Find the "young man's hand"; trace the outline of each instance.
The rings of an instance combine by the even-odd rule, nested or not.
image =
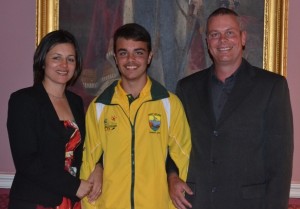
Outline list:
[[[191,203],[188,202],[185,197],[185,193],[190,194],[188,195],[193,195],[193,193],[191,189],[185,182],[180,179],[176,173],[170,173],[172,174],[168,174],[168,178],[169,194],[172,201],[174,205],[177,209],[183,209],[192,208],[192,207]]]

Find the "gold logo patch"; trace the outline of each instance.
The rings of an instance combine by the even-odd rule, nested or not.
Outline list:
[[[160,128],[161,122],[161,115],[156,113],[152,113],[148,115],[149,125],[151,129],[152,130],[156,132]]]

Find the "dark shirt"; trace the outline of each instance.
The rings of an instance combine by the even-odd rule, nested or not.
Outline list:
[[[132,94],[127,94],[128,99],[129,103],[130,104],[140,96],[138,95],[135,99],[135,96],[134,98]]]
[[[236,81],[238,70],[239,72],[239,69],[232,74],[232,75],[227,78],[226,78],[224,83],[217,78],[213,70],[212,72],[211,81],[212,86],[211,87],[211,93],[212,97],[213,109],[216,121],[218,121],[224,106],[228,99],[229,95],[231,92],[233,88]]]

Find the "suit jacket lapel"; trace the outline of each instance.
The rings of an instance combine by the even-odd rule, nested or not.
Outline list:
[[[74,119],[78,126],[81,124],[77,124],[82,121],[79,118],[79,113],[78,106],[76,106],[73,100],[68,91],[66,93],[67,99],[71,109],[72,113],[74,117]]]
[[[213,125],[217,124],[216,123],[215,116],[214,116],[212,100],[211,89],[211,72],[213,68],[214,67],[210,67],[206,74],[206,77],[204,78],[204,82],[198,83],[196,88],[199,95],[200,96],[194,98],[200,98],[199,104],[199,108],[205,113],[200,115],[206,115],[208,117],[202,119],[208,121]]]
[[[237,75],[238,76],[235,84],[224,107],[218,122],[218,124],[220,124],[230,116],[247,97],[252,90],[254,84],[253,77],[255,74],[253,70],[251,70],[252,67],[248,62],[244,61],[241,68]]]
[[[40,98],[43,104],[43,113],[45,116],[43,117],[47,118],[48,123],[52,126],[53,131],[62,136],[64,136],[63,138],[66,138],[65,135],[64,127],[58,116],[50,99],[47,93],[42,84],[36,86],[39,92]]]

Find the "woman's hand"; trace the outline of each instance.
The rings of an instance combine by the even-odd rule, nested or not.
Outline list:
[[[98,163],[99,164],[96,164],[95,168],[91,174],[90,175],[88,179],[88,180],[92,185],[93,183],[93,187],[91,191],[88,195],[88,198],[89,202],[93,202],[100,196],[102,192],[103,176],[103,169],[102,165]]]
[[[90,193],[93,187],[93,184],[90,182],[85,180],[81,180],[81,182],[76,194],[77,197],[81,199],[86,196]]]

